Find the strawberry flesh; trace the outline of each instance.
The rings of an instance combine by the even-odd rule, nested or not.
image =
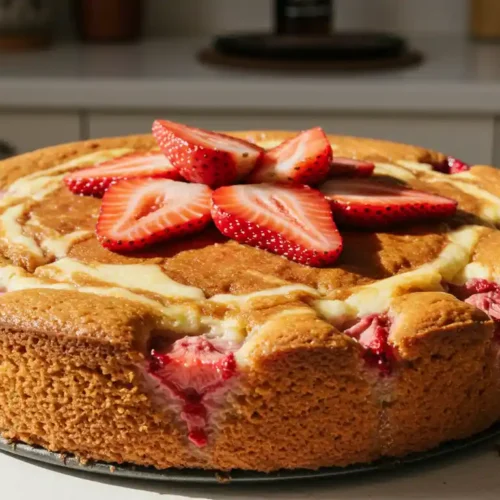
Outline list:
[[[342,240],[333,220],[331,210],[327,201],[318,191],[306,186],[266,184],[221,187],[214,192],[212,198],[212,216],[215,224],[222,234],[239,242],[275,253],[302,264],[317,267],[325,266],[334,263],[342,251]]]
[[[393,371],[393,366],[396,360],[396,350],[394,346],[390,344],[388,339],[391,323],[390,319],[385,315],[374,314],[365,317],[344,332],[351,337],[357,340],[361,346],[365,349],[364,356],[364,360],[369,366],[376,367],[379,371],[381,376],[389,375]]]
[[[96,228],[97,237],[101,244],[108,249],[122,252],[133,251],[160,241],[165,241],[201,231],[210,221],[211,188],[201,184],[190,184],[164,179],[133,179],[120,181],[111,186],[104,195]]]
[[[334,157],[331,166],[329,173],[329,177],[369,177],[373,174],[375,167],[374,163],[348,158],[338,157]]]
[[[152,350],[149,365],[149,373],[159,381],[162,387],[166,389],[172,398],[180,402],[182,407],[180,418],[187,424],[189,440],[196,446],[201,447],[207,445],[207,428],[210,416],[209,411],[215,397],[220,397],[228,388],[227,382],[238,374],[234,353],[236,346],[220,339],[209,339],[203,335],[198,337],[186,337],[176,341],[167,352],[162,353]]]
[[[416,222],[425,220],[440,219],[452,216],[456,212],[457,202],[451,199],[396,185],[385,184],[369,179],[335,179],[327,182],[321,186],[320,190],[330,202],[335,219],[339,224],[361,228],[374,229],[381,229],[404,223]]]
[[[495,339],[500,342],[500,290],[497,288],[493,291],[474,294],[465,299],[465,302],[470,304],[486,313],[495,323]]]
[[[467,281],[465,284],[461,285],[447,284],[448,291],[460,299],[464,300],[472,295],[477,294],[482,294],[490,292],[500,292],[500,285],[495,282],[491,281],[481,278],[475,278]]]
[[[179,173],[161,153],[134,153],[100,163],[93,167],[79,170],[68,175],[64,178],[64,182],[73,193],[81,195],[89,195],[97,197],[101,197],[109,187],[113,183],[119,180],[145,177],[158,178],[180,179]]]
[[[305,131],[290,139],[285,141],[274,148],[266,152],[258,165],[248,178],[248,183],[290,183],[312,185],[318,184],[325,180],[329,172],[332,159],[332,148],[326,135],[321,128],[317,127]]]
[[[250,173],[262,156],[264,150],[258,146],[249,142],[223,134],[188,126],[165,120],[156,120],[153,125],[152,131],[158,145],[166,157],[180,173],[182,177],[190,182],[204,184],[214,187],[232,184],[241,180]]]
[[[447,156],[443,162],[439,163],[434,163],[433,166],[435,170],[446,174],[454,174],[470,170],[470,165],[456,158],[451,156]]]

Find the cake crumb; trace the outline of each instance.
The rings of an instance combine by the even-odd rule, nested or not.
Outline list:
[[[112,465],[109,468],[110,473],[115,473],[116,471],[116,467]]]
[[[230,475],[230,473],[222,472],[216,472],[215,475],[216,481],[221,484],[226,484],[230,483],[232,479]]]

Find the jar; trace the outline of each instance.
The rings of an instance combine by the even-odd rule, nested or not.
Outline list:
[[[123,42],[135,40],[140,37],[141,33],[143,9],[142,0],[74,0],[74,13],[77,32],[81,40],[88,42],[95,42],[99,43],[108,42]]]
[[[470,31],[472,36],[477,39],[488,40],[500,40],[500,0],[470,0]]]
[[[53,0],[0,0],[0,48],[10,50],[32,48],[48,45],[52,37],[52,33],[54,9],[54,4]]]

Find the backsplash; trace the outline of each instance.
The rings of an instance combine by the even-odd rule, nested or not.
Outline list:
[[[272,19],[272,0],[146,0],[145,33],[154,36],[202,35],[234,30],[267,29],[271,27]],[[398,31],[405,32],[452,33],[467,33],[468,0],[335,0],[336,8],[336,19],[335,26],[339,28],[351,28]],[[57,0],[59,12],[58,21],[58,30],[61,35],[66,36],[71,35],[67,0]]]

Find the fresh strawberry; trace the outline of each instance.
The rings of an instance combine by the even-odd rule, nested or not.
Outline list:
[[[180,179],[179,173],[161,153],[134,153],[100,163],[93,167],[76,171],[66,176],[64,180],[69,189],[75,194],[90,195],[101,197],[111,184],[118,180],[143,177],[159,178]]]
[[[342,251],[342,240],[333,220],[331,210],[326,199],[317,191],[306,186],[264,184],[231,186],[219,188],[213,194],[212,218],[221,233],[234,240],[275,253],[302,264],[313,266],[325,266],[334,262]]]
[[[374,229],[385,228],[396,224],[423,220],[443,218],[451,216],[456,212],[457,202],[451,199],[395,185],[384,184],[370,179],[335,179],[327,182],[321,186],[321,191],[330,201],[335,219],[340,224],[358,227]]]
[[[256,145],[230,136],[184,125],[164,120],[156,120],[153,125],[153,135],[164,154],[185,179],[191,182],[206,184],[212,187],[216,187],[234,183],[242,179],[252,170],[263,154],[263,149]]]
[[[248,183],[289,183],[315,185],[326,179],[330,168],[332,157],[332,149],[329,141],[324,132],[319,126],[305,131],[270,150],[265,153],[262,160],[248,178]]]
[[[208,411],[214,402],[209,400],[213,393],[223,391],[226,382],[237,374],[236,362],[233,351],[237,347],[219,339],[208,339],[204,336],[197,337],[186,337],[176,341],[167,352],[163,353],[152,351],[149,366],[149,373],[159,381],[167,390],[172,398],[180,402],[182,406],[180,417],[186,422],[188,429],[188,437],[192,443],[199,447],[205,446],[207,442],[206,427],[208,423]]]
[[[447,156],[443,162],[433,164],[434,170],[447,174],[454,174],[469,170],[470,170],[470,165],[458,159],[451,156]]]
[[[211,188],[201,184],[191,184],[164,179],[133,179],[120,181],[110,186],[104,195],[96,230],[98,238],[103,246],[112,250],[123,251],[132,251],[157,242],[197,232],[204,228],[210,221],[210,210]]]
[[[375,167],[374,163],[348,158],[338,157],[334,157],[331,166],[329,173],[329,177],[368,177],[372,175]]]
[[[373,314],[363,318],[357,323],[347,330],[344,333],[356,339],[365,350],[364,360],[370,365],[378,368],[381,375],[387,375],[391,373],[393,364],[396,358],[396,349],[388,340],[391,323],[388,317],[383,314]]]

